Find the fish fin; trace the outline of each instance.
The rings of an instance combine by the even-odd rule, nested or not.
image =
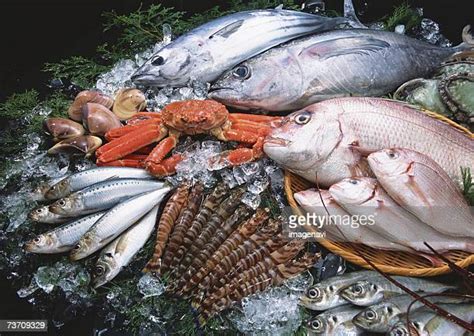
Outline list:
[[[282,10],[283,8],[283,4],[278,5],[276,8],[275,6],[275,10]]]
[[[338,38],[326,41],[316,43],[302,50],[299,55],[304,54],[324,60],[338,56],[354,54],[368,54],[380,51],[390,47],[390,44],[382,40],[370,37],[361,37],[353,36],[355,37],[342,38]]]
[[[244,20],[238,20],[228,25],[209,36],[209,39],[211,39],[217,36],[223,37],[226,38],[233,34],[234,33],[241,27],[244,22]]]
[[[352,0],[344,0],[344,17],[350,20],[349,23],[353,28],[367,28],[367,26],[363,25],[358,18],[356,14],[355,8]]]
[[[372,153],[374,152],[374,150],[368,149],[360,146],[359,141],[356,140],[349,144],[349,149],[350,147],[351,151],[355,151],[359,153],[361,156],[366,157]]]

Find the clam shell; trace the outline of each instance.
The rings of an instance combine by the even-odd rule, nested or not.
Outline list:
[[[82,109],[85,104],[91,102],[100,104],[104,106],[109,109],[113,106],[114,100],[110,97],[98,91],[87,90],[89,91],[83,91],[79,93],[76,97],[74,101],[69,108],[68,113],[70,118],[76,121],[82,121]]]
[[[138,112],[143,111],[146,107],[146,98],[144,94],[140,90],[133,88],[125,88],[118,91],[115,98],[115,102],[112,109],[115,114],[122,120],[126,120],[130,118]]]
[[[82,125],[76,122],[69,119],[61,118],[49,118],[43,121],[43,127],[45,132],[53,137],[55,141],[76,137],[84,134],[85,130]]]
[[[99,148],[102,144],[102,140],[98,137],[90,135],[82,135],[77,137],[64,140],[56,144],[48,150],[48,154],[52,155],[62,153],[69,153],[80,152],[84,153],[86,157],[92,155],[98,147]]]
[[[106,132],[112,129],[117,128],[122,126],[122,125],[119,119],[114,113],[104,106],[100,104],[96,103],[87,103],[82,107],[83,117],[83,123],[86,128],[88,128],[89,132],[94,135],[104,136]]]

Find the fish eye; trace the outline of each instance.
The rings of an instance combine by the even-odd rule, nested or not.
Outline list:
[[[59,200],[58,203],[60,206],[65,206],[66,204],[65,200]]]
[[[311,321],[310,326],[311,324],[311,328],[317,330],[321,328],[321,324],[319,320],[315,319],[316,320]]]
[[[350,183],[354,185],[357,185],[358,184],[358,180],[354,179],[350,179],[349,182]]]
[[[312,299],[313,299],[317,297],[319,297],[320,293],[318,289],[314,288],[312,288],[308,290],[308,297]]]
[[[247,66],[243,65],[238,67],[233,71],[233,75],[238,78],[242,79],[246,79],[250,77],[250,70]]]
[[[157,56],[151,63],[152,65],[157,66],[163,65],[165,62],[164,58],[161,56]]]
[[[39,208],[37,209],[36,210],[37,213],[42,213],[44,209],[43,208]]]
[[[81,248],[81,244],[80,246],[79,244],[75,246],[73,250],[77,251],[78,250]]]
[[[393,150],[388,150],[387,152],[387,156],[391,159],[395,159],[398,158],[398,153]]]
[[[311,115],[309,112],[305,111],[297,115],[294,119],[297,124],[302,125],[307,124],[311,119]]]
[[[36,237],[36,239],[35,237],[33,241],[36,243],[37,243],[41,242],[41,238],[40,237]]]
[[[353,292],[357,294],[358,294],[362,293],[363,289],[362,290],[362,286],[358,285],[355,285],[353,288]]]
[[[101,266],[97,266],[94,271],[94,274],[97,276],[102,276],[100,275],[104,274],[105,269],[103,269],[105,268]]]
[[[365,317],[370,320],[375,319],[377,316],[376,312],[373,311],[373,310],[369,310],[365,313]]]

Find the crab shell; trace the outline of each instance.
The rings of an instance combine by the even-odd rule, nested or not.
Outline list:
[[[129,119],[133,116],[138,112],[143,111],[146,107],[146,97],[140,90],[132,88],[125,88],[119,90],[116,95],[114,104],[112,110],[115,114],[121,120],[125,120]]]
[[[162,119],[164,124],[176,130],[189,135],[201,134],[206,133],[215,128],[222,126],[227,122],[229,114],[225,106],[217,101],[209,100],[204,101],[194,100],[190,100],[188,101],[180,101],[169,104],[161,111]]]

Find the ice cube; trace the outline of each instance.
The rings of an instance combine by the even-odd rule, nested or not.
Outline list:
[[[31,295],[36,292],[39,288],[39,287],[35,281],[33,280],[28,287],[21,288],[21,289],[17,291],[17,295],[21,298],[24,298]]]
[[[222,179],[228,186],[231,189],[238,185],[238,184],[232,172],[232,170],[228,169],[223,169],[219,172]]]
[[[261,202],[261,198],[260,195],[249,192],[246,192],[242,198],[241,202],[246,205],[255,210],[258,208]]]
[[[261,176],[256,178],[248,184],[247,189],[250,193],[256,194],[260,194],[261,193],[268,187],[269,183],[269,178],[266,176]]]
[[[137,285],[138,291],[142,294],[144,298],[156,296],[160,296],[164,291],[165,290],[164,285],[161,281],[161,280],[155,277],[149,273],[144,274],[139,280]]]
[[[201,146],[202,149],[204,149],[208,150],[212,153],[216,153],[221,152],[222,148],[222,146],[220,142],[218,141],[208,140],[204,140],[206,141],[202,141]]]
[[[245,173],[243,171],[241,166],[237,166],[233,167],[233,172],[234,178],[238,185],[241,185],[245,183],[246,181],[245,177]]]
[[[247,182],[253,179],[256,175],[260,173],[261,170],[261,166],[260,162],[254,161],[256,162],[252,162],[246,163],[241,165],[242,172],[244,173],[244,178]]]

